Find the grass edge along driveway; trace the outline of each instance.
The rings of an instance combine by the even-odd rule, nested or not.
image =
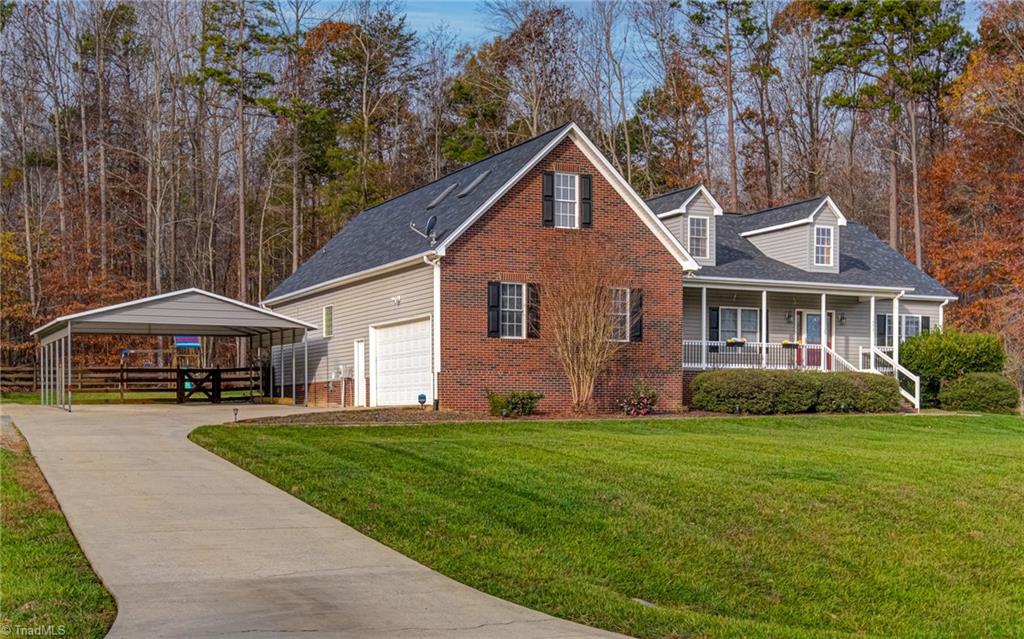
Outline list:
[[[1024,626],[1024,420],[1006,416],[807,416],[789,417],[571,422],[516,422],[395,427],[201,427],[191,439],[366,534],[439,571],[485,592],[564,618],[641,637],[1022,636]]]
[[[0,632],[4,636],[62,636],[100,639],[106,635],[116,615],[116,607],[113,599],[92,570],[22,436],[13,425],[6,423],[0,429],[0,542]]]

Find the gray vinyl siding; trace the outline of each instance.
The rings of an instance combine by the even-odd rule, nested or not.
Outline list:
[[[870,298],[851,295],[838,295],[828,294],[826,298],[826,310],[833,312],[836,319],[834,348],[839,355],[856,367],[862,349],[867,350],[871,343]],[[768,309],[768,341],[775,343],[799,339],[796,310],[804,310],[814,312],[820,311],[820,294],[796,294],[769,292],[767,297]],[[709,288],[707,294],[707,307],[732,307],[761,308],[761,292]],[[691,340],[706,339],[701,334],[701,289],[696,287],[685,287],[684,292],[684,339]],[[928,316],[932,327],[939,327],[939,302],[903,301],[900,307],[900,313]],[[892,298],[876,297],[876,314],[892,313]],[[791,312],[793,321],[787,321],[787,315]]]
[[[339,365],[344,366],[344,377],[351,377],[354,371],[353,350],[355,340],[363,339],[365,344],[364,373],[369,376],[369,330],[371,326],[425,318],[433,313],[433,266],[424,264],[295,300],[274,305],[273,310],[282,314],[311,323],[322,329],[322,312],[325,305],[333,305],[333,336],[324,339],[319,331],[310,333],[309,344],[310,381],[329,381],[340,378]],[[291,346],[284,345],[284,369],[279,365],[280,347],[274,349],[275,376],[283,373],[286,386],[291,380]],[[302,383],[302,343],[295,345],[296,363],[296,381]],[[400,296],[399,304],[392,300]]]
[[[752,236],[747,238],[755,247],[767,256],[805,271],[809,269],[810,260],[808,250],[808,243],[813,241],[810,235],[812,227],[806,224],[802,224],[797,226]]]
[[[702,194],[698,194],[688,206],[686,214],[678,214],[662,219],[669,230],[689,252],[689,226],[688,217],[692,215],[706,217],[708,221],[709,249],[707,258],[694,258],[700,265],[714,265],[716,261],[716,247],[717,239],[716,218],[712,205]]]
[[[816,215],[809,234],[808,243],[808,267],[811,272],[839,273],[839,268],[841,231],[838,225],[838,218],[830,207],[826,205]],[[832,228],[833,248],[833,262],[831,266],[819,266],[814,264],[815,246],[814,226],[828,226]]]

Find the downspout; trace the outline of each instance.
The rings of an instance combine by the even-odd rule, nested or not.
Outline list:
[[[433,267],[433,291],[432,295],[433,307],[431,318],[432,342],[432,407],[434,411],[439,411],[439,383],[438,379],[441,366],[441,267],[442,253],[437,252],[423,256],[424,263]]]
[[[947,299],[940,304],[939,309],[939,322],[938,322],[940,330],[944,330],[944,308],[951,300]]]

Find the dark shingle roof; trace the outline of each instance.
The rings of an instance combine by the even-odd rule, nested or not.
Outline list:
[[[439,242],[455,230],[548,144],[572,125],[566,124],[525,142],[364,211],[352,219],[330,240],[268,295],[270,300],[329,281],[427,252],[430,248],[430,242],[409,228],[410,221],[422,229],[430,215],[438,216],[435,231]],[[448,191],[433,208],[426,208],[448,189]]]
[[[765,226],[759,218],[761,214],[727,214],[716,217],[716,265],[703,267],[697,272],[697,276],[753,279],[885,287],[905,287],[914,289],[913,295],[952,296],[950,292],[892,248],[866,227],[851,221],[839,231],[839,273],[809,272],[773,259],[765,255],[739,233]]]
[[[735,216],[743,218],[746,226],[742,231],[747,231],[807,219],[825,201],[826,197],[821,196],[809,199],[755,212]]]
[[[648,207],[657,215],[680,208],[692,195],[699,188],[700,184],[674,190],[658,195],[646,200]]]

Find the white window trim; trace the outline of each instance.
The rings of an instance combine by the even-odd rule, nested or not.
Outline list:
[[[814,225],[813,252],[813,256],[814,266],[829,267],[834,266],[835,240],[835,229],[830,225]],[[819,262],[817,251],[818,245],[817,238],[819,229],[825,229],[829,231],[829,241],[828,262]]]
[[[710,247],[711,221],[708,216],[699,216],[696,215],[687,217],[687,250],[692,250],[692,220],[703,220],[705,225],[705,235],[703,243],[703,255],[696,255],[691,252],[691,256],[697,259],[710,259]]]
[[[556,209],[559,201],[557,197],[557,184],[559,175],[570,176],[574,179],[574,191],[575,195],[574,208],[574,225],[571,226],[559,225],[557,212],[553,212],[554,222],[554,228],[565,229],[580,229],[580,192],[579,175],[566,172],[555,172],[553,177],[555,194],[554,200]]]
[[[332,304],[330,305],[326,305],[322,307],[321,324],[321,328],[322,336],[326,338],[332,337],[334,333],[333,329],[334,319],[333,311],[335,306]],[[328,311],[330,311],[331,319],[331,330],[327,331],[327,317]]]
[[[742,337],[742,313],[744,310],[757,312],[757,336],[754,342],[761,343],[761,309],[756,307],[745,307],[719,306],[719,341],[724,342],[731,338],[738,338]],[[737,314],[736,334],[729,336],[723,336],[722,331],[722,317],[721,310],[735,310]]]
[[[916,318],[918,322],[918,332],[915,334],[921,334],[924,314],[917,314],[909,313],[909,314],[899,314],[900,328],[900,343],[905,342],[908,338],[906,328],[906,320],[909,318]],[[884,313],[886,324],[885,329],[886,344],[882,347],[890,348],[894,345],[891,343],[892,337],[892,313]]]
[[[525,283],[519,282],[500,281],[499,284],[499,338],[510,340],[525,340],[527,336],[527,314],[529,302],[527,296],[528,292]],[[518,336],[501,334],[503,325],[502,318],[504,311],[501,304],[502,299],[501,288],[506,285],[515,286],[519,286],[521,291],[522,307],[520,312],[522,317],[521,321],[522,333]]]
[[[610,291],[613,293],[612,300],[614,304],[614,291],[618,291],[621,290],[626,292],[626,314],[625,337],[621,339],[610,337],[609,341],[624,343],[630,342],[631,330],[631,314],[632,308],[631,293],[631,289],[627,287],[610,287]],[[617,312],[612,314],[616,317],[620,316]]]

